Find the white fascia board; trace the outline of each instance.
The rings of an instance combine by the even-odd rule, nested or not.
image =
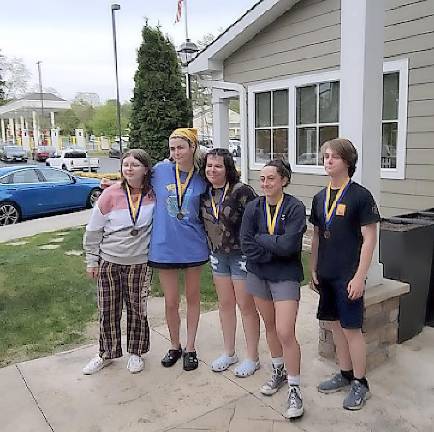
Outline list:
[[[12,115],[18,111],[35,110],[41,110],[41,100],[17,100],[0,107],[0,115],[6,116],[9,112]],[[71,108],[70,102],[66,101],[60,101],[44,100],[44,110],[50,111],[66,110]]]
[[[194,74],[214,70],[218,67],[221,71],[223,67],[223,61],[227,58],[234,52],[250,40],[258,33],[274,21],[301,0],[263,0],[252,8],[253,9],[235,23],[216,40],[212,43],[192,61],[189,63],[188,68],[189,73]]]

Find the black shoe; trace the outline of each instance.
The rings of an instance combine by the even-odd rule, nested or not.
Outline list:
[[[178,359],[180,359],[183,353],[183,352],[180,346],[179,349],[169,349],[168,351],[161,361],[162,366],[167,368],[172,366],[176,363]]]
[[[183,369],[186,371],[190,371],[194,370],[198,368],[198,363],[197,354],[194,350],[193,352],[184,352],[183,355]]]

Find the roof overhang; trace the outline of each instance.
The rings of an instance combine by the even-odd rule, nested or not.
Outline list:
[[[223,62],[227,58],[251,39],[263,29],[269,25],[301,0],[262,0],[257,3],[239,19],[229,27],[217,38],[205,48],[189,63],[188,68],[189,73],[194,74],[223,70]]]
[[[41,112],[42,110],[42,105],[40,100],[32,100],[20,99],[18,100],[12,101],[0,107],[0,117],[4,118],[17,116],[23,115],[32,111]],[[44,112],[56,112],[66,110],[71,108],[70,102],[62,100],[43,100]]]

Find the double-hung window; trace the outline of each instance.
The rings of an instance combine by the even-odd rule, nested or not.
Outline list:
[[[276,158],[288,158],[288,114],[289,110],[288,101],[288,89],[280,89],[266,92],[255,93],[255,163],[265,163],[271,159]]]
[[[317,166],[322,164],[320,153],[321,145],[326,141],[338,137],[339,133],[339,81],[327,82],[311,84],[306,86],[296,88],[296,165],[312,165]]]

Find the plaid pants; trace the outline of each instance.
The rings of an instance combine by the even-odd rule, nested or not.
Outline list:
[[[149,351],[150,335],[147,317],[147,299],[152,277],[152,268],[146,264],[128,265],[121,265],[101,260],[99,271],[98,284],[98,304],[100,320],[100,330],[99,349],[101,357],[107,359],[122,357],[121,338],[121,328],[120,323],[122,314],[123,302],[125,301],[127,312],[127,351],[131,354],[140,355]]]

